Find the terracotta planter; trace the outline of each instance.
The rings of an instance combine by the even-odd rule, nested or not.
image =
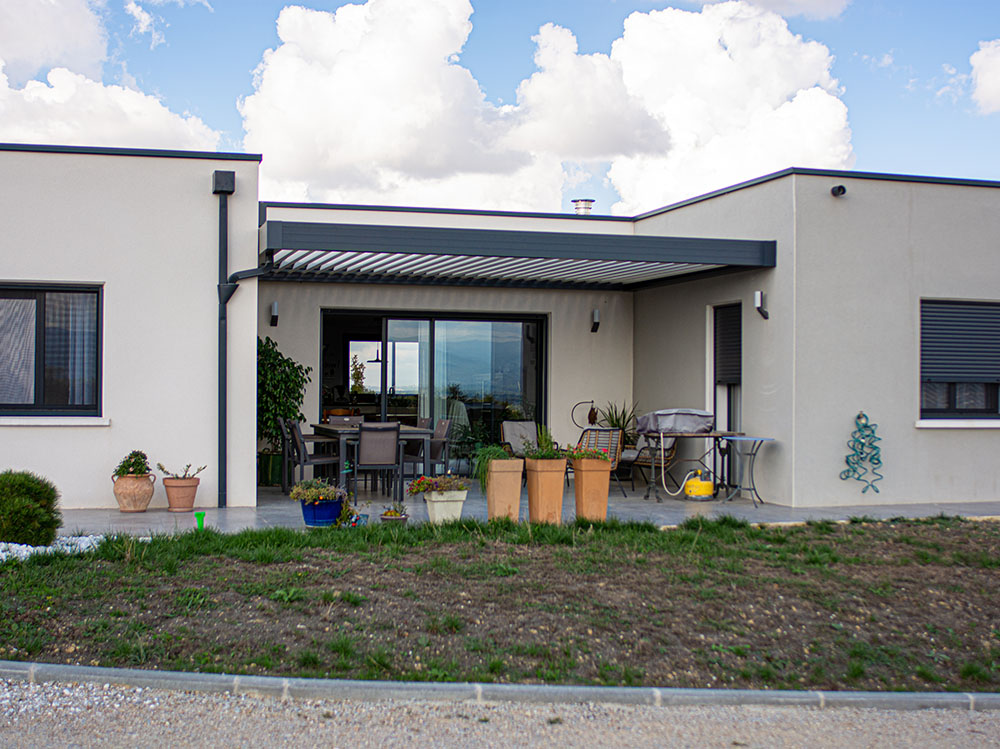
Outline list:
[[[573,459],[574,484],[576,517],[582,519],[601,521],[606,521],[610,479],[610,461],[594,458]]]
[[[132,474],[121,476],[112,475],[113,490],[121,512],[144,512],[148,506],[154,492],[155,474],[136,475]]]
[[[435,492],[425,492],[424,497],[427,504],[429,522],[439,524],[460,519],[463,505],[467,494],[467,489],[453,491]]]
[[[488,519],[507,518],[518,523],[520,506],[521,488],[521,480],[524,463],[523,459],[494,459],[489,463],[487,478],[487,501]]]
[[[381,515],[380,518],[381,523],[387,525],[394,525],[399,526],[406,525],[408,520],[409,515]]]
[[[565,475],[566,462],[565,458],[555,459],[537,459],[525,458],[529,512],[529,522],[561,524],[563,489],[563,482]]]
[[[180,478],[165,477],[162,482],[167,495],[168,505],[168,510],[172,512],[189,512],[193,510],[195,498],[200,481],[198,477]]]

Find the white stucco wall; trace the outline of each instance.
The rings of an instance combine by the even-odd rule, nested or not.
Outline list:
[[[0,417],[0,468],[28,469],[51,479],[61,491],[63,508],[116,508],[110,475],[121,458],[134,448],[146,451],[153,466],[158,461],[175,470],[187,463],[209,466],[202,474],[197,505],[214,506],[217,501],[218,198],[211,193],[214,170],[236,171],[236,193],[229,199],[230,271],[256,266],[257,161],[76,153],[0,151],[0,258],[0,282],[65,282],[99,284],[103,286],[102,371],[102,412],[99,418]],[[255,376],[256,282],[245,282],[229,304],[229,505],[255,504]],[[166,497],[158,479],[151,508],[165,508]]]
[[[799,176],[795,179],[798,223],[796,374],[796,421],[797,425],[796,494],[806,504],[876,504],[989,500],[1000,499],[1000,476],[994,468],[1000,449],[1000,421],[967,423],[969,428],[942,429],[917,427],[920,410],[920,298],[1000,301],[1000,189],[971,186]],[[861,482],[839,480],[855,415],[861,409],[877,424],[884,466],[878,492],[861,493]],[[834,199],[828,191],[833,181],[847,186],[847,195]]]
[[[711,307],[734,302],[742,303],[742,408],[743,432],[776,439],[761,452],[755,475],[762,495],[781,504],[793,504],[792,458],[795,441],[792,394],[794,309],[794,241],[791,179],[783,179],[683,207],[638,221],[635,234],[650,234],[778,241],[776,268],[735,273],[708,279],[678,283],[640,291],[635,293],[635,398],[638,414],[666,408],[694,407],[712,411],[711,388],[707,381],[711,358]],[[764,290],[771,319],[765,320],[753,309],[753,291]],[[681,446],[683,454],[690,454],[702,447],[700,443]]]
[[[706,308],[735,300],[743,303],[743,430],[778,440],[762,452],[756,476],[767,500],[795,506],[919,503],[950,501],[992,501],[1000,497],[1000,477],[991,468],[1000,449],[1000,422],[975,421],[947,430],[919,420],[919,307],[921,298],[1000,301],[1000,271],[996,239],[1000,234],[1000,190],[986,187],[794,174],[675,209],[639,222],[636,233],[777,240],[777,268],[667,286],[636,293],[635,395],[640,410],[708,404],[705,382],[708,338]],[[878,492],[862,493],[863,483],[840,480],[855,415],[862,409],[877,424],[884,466]],[[766,291],[770,320],[761,320],[752,307],[754,290]],[[829,190],[835,183],[847,186],[847,196],[834,199]]]
[[[632,301],[629,293],[415,286],[314,284],[262,282],[259,286],[258,335],[274,339],[282,353],[312,368],[313,381],[308,388],[303,410],[308,420],[319,417],[320,323],[322,309],[435,312],[527,314],[545,315],[548,320],[547,420],[557,442],[575,441],[580,433],[570,420],[570,410],[577,401],[594,399],[597,404],[630,400],[632,391]],[[279,327],[270,327],[268,311],[273,300],[279,302]],[[590,333],[591,310],[601,309],[601,323],[598,333]],[[586,415],[582,408],[577,418]]]

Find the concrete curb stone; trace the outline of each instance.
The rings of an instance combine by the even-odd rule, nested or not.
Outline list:
[[[418,682],[401,682],[294,678],[108,668],[0,660],[0,678],[9,681],[106,684],[167,690],[243,694],[284,699],[336,699],[369,701],[402,699],[454,702],[502,702],[551,704],[602,703],[664,707],[675,706],[791,706],[825,708],[869,708],[889,710],[952,709],[975,711],[1000,710],[1000,693],[918,692],[864,692],[626,687]]]

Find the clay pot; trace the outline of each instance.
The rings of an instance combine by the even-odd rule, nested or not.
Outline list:
[[[519,519],[521,488],[521,480],[524,461],[520,459],[507,460],[501,459],[494,459],[489,463],[487,478],[487,501],[488,519],[508,518],[515,522]]]
[[[167,495],[168,505],[168,510],[172,512],[189,512],[193,510],[196,494],[200,481],[198,477],[180,478],[165,477],[162,482]]]
[[[576,515],[578,519],[605,521],[607,517],[607,510],[610,480],[611,461],[596,458],[573,459],[574,484]]]
[[[565,476],[566,462],[565,458],[555,459],[537,459],[525,458],[529,509],[529,522],[561,524],[563,488],[563,481]]]
[[[112,475],[113,490],[121,512],[144,512],[148,506],[154,492],[155,475],[150,473],[141,475],[131,474],[120,476]]]

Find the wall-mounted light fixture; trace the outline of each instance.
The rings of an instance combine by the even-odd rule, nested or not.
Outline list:
[[[271,305],[270,310],[270,327],[278,327],[278,305],[277,301],[273,301]]]
[[[832,196],[839,198],[845,196],[847,192],[846,186],[842,185],[834,185],[830,191]]]
[[[598,331],[600,323],[600,312],[598,308],[594,308],[592,311],[591,326],[591,332],[595,333]]]
[[[754,292],[754,307],[759,314],[765,319],[769,319],[769,314],[766,308],[766,297],[764,292],[759,290]]]

